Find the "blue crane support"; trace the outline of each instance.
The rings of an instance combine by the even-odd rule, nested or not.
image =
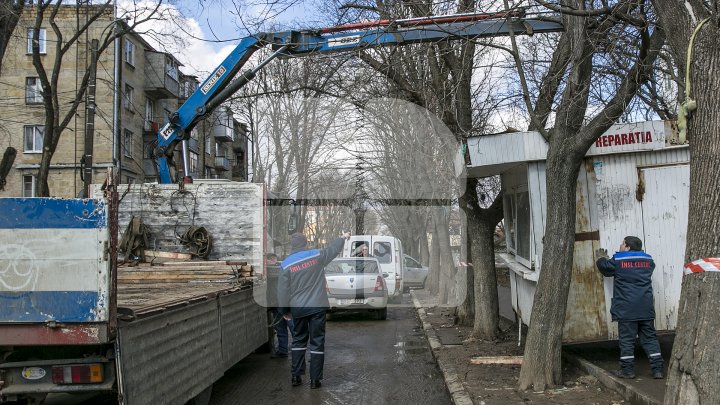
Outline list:
[[[476,13],[394,20],[385,20],[345,25],[314,30],[262,33],[244,38],[230,54],[194,92],[159,131],[157,136],[158,144],[153,153],[158,171],[160,183],[173,183],[168,161],[177,143],[187,138],[190,131],[201,118],[212,111],[250,81],[269,62],[279,56],[302,56],[320,53],[350,51],[385,46],[400,46],[409,44],[437,42],[443,40],[468,39],[517,34],[528,34],[562,31],[563,27],[559,22],[534,18],[526,18],[522,10],[498,13]],[[254,67],[232,80],[256,50],[269,45],[273,48],[273,53]]]

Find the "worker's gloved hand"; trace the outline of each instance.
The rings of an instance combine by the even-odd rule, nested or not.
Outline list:
[[[607,250],[608,249],[600,248],[596,250],[596,258],[603,258],[607,259],[609,258]]]

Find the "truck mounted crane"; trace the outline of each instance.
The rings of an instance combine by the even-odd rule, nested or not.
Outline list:
[[[257,73],[272,60],[278,57],[304,56],[321,53],[352,51],[378,47],[438,42],[444,40],[484,38],[514,34],[528,34],[562,31],[563,27],[560,23],[546,19],[526,17],[524,9],[494,13],[474,13],[392,20],[383,20],[343,25],[319,29],[256,34],[242,39],[230,54],[170,117],[169,122],[160,128],[157,134],[157,145],[152,154],[159,176],[159,183],[173,183],[169,161],[177,144],[187,139],[191,130],[203,117],[211,112],[254,78]],[[235,78],[240,69],[246,64],[256,50],[271,45],[273,52],[255,66]],[[184,174],[188,173],[187,156],[183,156]]]

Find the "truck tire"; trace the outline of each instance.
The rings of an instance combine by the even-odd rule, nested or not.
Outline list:
[[[378,320],[386,320],[387,318],[387,307],[381,309],[376,311],[376,316]]]
[[[185,404],[187,405],[209,405],[212,394],[213,383],[212,384],[206,388],[192,399]]]

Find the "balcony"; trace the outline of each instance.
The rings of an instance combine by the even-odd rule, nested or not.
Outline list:
[[[157,99],[178,98],[180,91],[180,87],[178,79],[178,63],[169,55],[161,52],[145,51],[145,91],[152,97]]]
[[[233,117],[232,112],[228,109],[224,110],[220,110],[217,115],[217,119],[215,124],[212,129],[212,132],[216,142],[231,142],[235,139],[234,134],[233,121]]]
[[[227,157],[223,156],[216,156],[215,159],[215,169],[218,171],[229,171],[230,169],[230,163]]]

